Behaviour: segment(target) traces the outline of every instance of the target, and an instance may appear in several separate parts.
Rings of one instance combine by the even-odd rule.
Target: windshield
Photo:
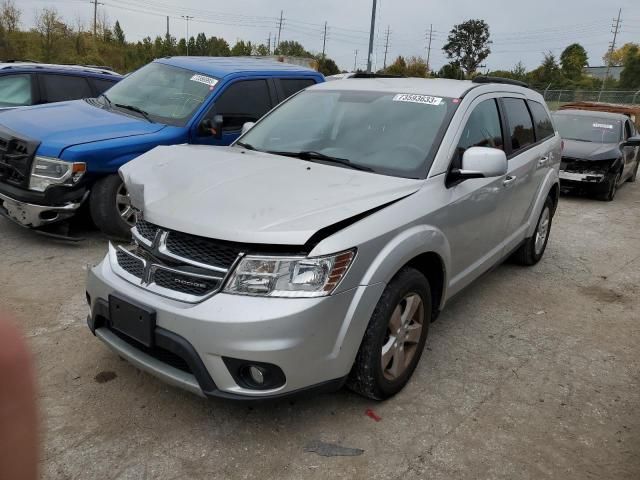
[[[559,114],[554,116],[555,124],[562,138],[566,140],[572,140],[596,143],[618,143],[621,139],[621,130],[622,126],[620,121],[588,116],[570,115]]]
[[[442,138],[457,105],[452,99],[397,93],[361,91],[342,91],[310,90],[302,92],[283,104],[265,118],[240,139],[241,145],[261,151],[285,153],[313,152],[313,156],[305,156],[321,162],[331,160],[321,156],[333,157],[342,161],[341,166],[357,167],[379,173],[409,178],[425,178]]]
[[[109,89],[106,93],[110,107],[116,110],[131,112],[137,116],[136,110],[146,113],[151,121],[177,126],[184,126],[213,90],[217,80],[213,78],[188,70],[158,63],[151,63],[134,72]]]

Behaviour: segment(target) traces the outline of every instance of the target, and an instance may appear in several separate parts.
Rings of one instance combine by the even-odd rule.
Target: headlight
[[[240,261],[231,276],[224,290],[228,293],[258,296],[279,297],[320,297],[330,295],[335,289],[345,275],[355,255],[355,251],[351,250],[330,256],[311,258],[300,258],[247,256]]]
[[[47,157],[36,156],[33,163],[31,173],[29,187],[31,190],[43,192],[51,185],[62,185],[71,186],[75,184],[79,181],[86,171],[86,164],[82,162],[78,162],[74,163]]]

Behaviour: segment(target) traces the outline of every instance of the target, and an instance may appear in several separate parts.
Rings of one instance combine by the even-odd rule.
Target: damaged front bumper
[[[559,177],[561,181],[561,187],[564,189],[571,189],[585,187],[599,189],[607,189],[609,185],[616,162],[615,160],[604,160],[594,161],[570,159],[563,159],[561,165],[559,173]]]

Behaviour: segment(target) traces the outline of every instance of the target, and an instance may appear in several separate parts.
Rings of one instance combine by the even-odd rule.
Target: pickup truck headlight
[[[82,162],[76,162],[74,163],[53,158],[36,156],[33,162],[30,179],[29,188],[34,191],[43,192],[51,185],[61,185],[72,186],[80,180],[86,171],[86,164]]]
[[[278,297],[321,297],[330,295],[335,289],[345,275],[352,262],[356,251],[351,250],[333,255],[313,258],[245,256],[238,264],[232,274],[224,290],[227,293],[257,296]]]

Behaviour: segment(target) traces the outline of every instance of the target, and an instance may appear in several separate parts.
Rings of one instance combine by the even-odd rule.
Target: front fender
[[[526,239],[534,235],[538,220],[548,196],[554,186],[557,185],[556,198],[554,198],[556,205],[558,204],[559,188],[560,183],[558,173],[556,169],[552,169],[547,175],[541,185],[537,193],[537,196],[529,219]]]

